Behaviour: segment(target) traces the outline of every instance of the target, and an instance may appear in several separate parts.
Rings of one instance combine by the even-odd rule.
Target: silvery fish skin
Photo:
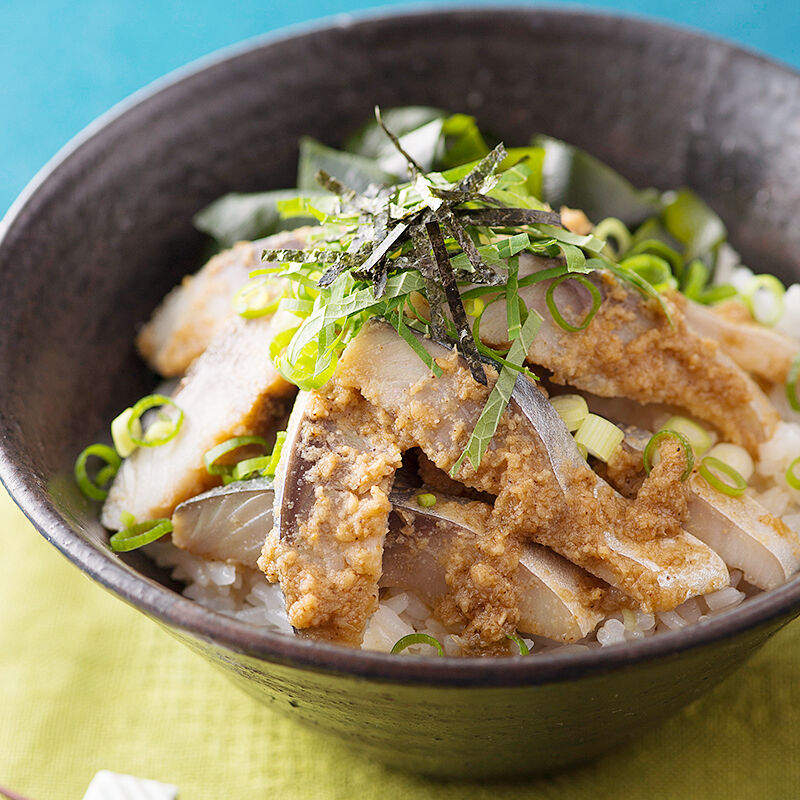
[[[218,476],[209,475],[203,461],[205,452],[230,438],[245,435],[270,436],[278,422],[284,418],[286,407],[297,389],[279,376],[269,356],[269,347],[279,322],[276,318],[245,320],[237,316],[228,321],[201,357],[195,362],[173,397],[175,404],[185,412],[181,429],[173,440],[156,447],[140,447],[124,461],[112,485],[102,511],[102,524],[112,530],[122,529],[121,515],[124,510],[139,520],[169,517],[179,504],[219,483]]]
[[[471,512],[476,501],[450,497],[424,489],[393,490],[390,496],[394,510],[390,532],[385,545],[381,586],[394,587],[413,592],[431,606],[435,606],[449,591],[446,579],[448,553],[460,538],[467,548],[476,531],[473,525],[477,515]],[[529,542],[523,545],[519,566],[513,578],[520,610],[519,630],[527,634],[542,636],[560,642],[575,642],[590,633],[604,616],[597,603],[607,592],[608,586],[545,547]],[[432,506],[423,508],[416,499],[423,492],[437,498]]]
[[[172,541],[178,547],[206,559],[229,562],[255,569],[267,534],[273,525],[273,507],[274,497],[273,482],[270,477],[236,482],[212,489],[180,504],[172,515],[173,528]]]

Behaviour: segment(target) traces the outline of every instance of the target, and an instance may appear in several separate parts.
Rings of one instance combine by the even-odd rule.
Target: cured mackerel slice
[[[664,403],[678,406],[717,428],[726,440],[742,445],[754,456],[759,443],[768,439],[778,421],[778,414],[759,387],[720,347],[718,343],[694,333],[678,305],[665,297],[673,320],[671,325],[661,309],[606,271],[584,276],[600,290],[603,301],[591,324],[584,331],[568,332],[555,323],[546,303],[547,280],[519,289],[520,296],[529,308],[537,310],[544,320],[529,350],[528,361],[551,370],[553,382],[564,383],[603,397],[626,397],[642,403]],[[591,307],[590,292],[575,281],[564,281],[554,292],[556,303],[568,319],[582,319]],[[481,340],[493,348],[508,346],[505,303],[488,305],[480,321]],[[524,254],[520,258],[519,279],[560,263]]]
[[[772,589],[786,582],[800,567],[800,536],[780,519],[774,516],[756,500],[748,495],[733,497],[716,490],[695,470],[689,479],[689,514],[683,526],[687,531],[705,543],[732,569],[741,569],[746,581],[761,589]],[[638,427],[622,425],[626,437],[622,445],[627,454],[619,471],[610,463],[609,471],[615,485],[637,486],[644,478],[642,455],[652,434]]]
[[[343,390],[326,394],[301,392],[292,411],[275,480],[274,529],[269,533],[258,565],[272,582],[280,581],[290,623],[302,635],[359,646],[368,619],[377,608],[384,540],[391,508],[388,496],[395,472],[401,466],[401,455],[390,432],[390,419],[368,405],[357,392]]]
[[[206,559],[234,563],[254,569],[261,553],[267,532],[272,529],[274,495],[272,479],[263,478],[236,482],[209,490],[180,504],[172,515],[172,542],[178,547]]]
[[[480,522],[491,513],[491,507],[479,502],[436,494],[436,504],[423,509],[416,500],[419,493],[429,489],[394,491],[390,496],[394,510],[384,552],[381,586],[399,588],[414,593],[434,608],[458,588],[458,565],[463,561],[473,564],[485,557],[477,545],[484,532]],[[560,642],[575,642],[590,633],[605,615],[599,608],[608,593],[608,586],[557,554],[537,544],[524,543],[519,565],[512,578],[519,610],[518,629],[524,633],[541,636]]]
[[[786,582],[800,568],[800,540],[797,534],[780,519],[772,515],[754,499],[746,495],[731,497],[714,489],[696,472],[690,479],[689,516],[684,527],[720,555],[729,567],[740,569],[748,582],[764,590],[772,589]]]
[[[219,484],[220,478],[207,472],[202,458],[208,450],[234,436],[251,435],[271,436],[278,421],[285,418],[288,403],[297,389],[284,380],[275,369],[269,355],[269,346],[274,334],[273,321],[264,318],[247,321],[237,316],[228,322],[201,357],[195,362],[173,397],[174,402],[184,411],[184,419],[178,435],[168,443],[155,447],[140,447],[123,462],[103,507],[101,521],[105,527],[114,530],[122,529],[121,514],[125,510],[141,521],[170,516],[178,504]]]
[[[519,378],[508,407],[476,473],[464,463],[455,477],[469,486],[497,495],[493,516],[499,548],[503,546],[503,537],[524,536],[550,548],[635,599],[643,610],[671,609],[690,597],[720,589],[728,584],[728,572],[722,560],[698,539],[682,531],[649,539],[633,534],[637,520],[636,502],[626,501],[588,467],[555,409],[527,379]],[[344,352],[337,368],[337,380],[341,387],[358,389],[368,401],[391,415],[401,449],[418,446],[440,469],[449,471],[460,455],[487,399],[488,390],[475,382],[458,355],[428,340],[420,340],[444,371],[440,378],[433,377],[419,358],[388,324],[374,321],[367,324]]]
[[[672,298],[685,314],[687,324],[692,331],[699,336],[717,341],[725,352],[743,369],[757,377],[772,383],[785,383],[794,357],[800,350],[800,342],[775,330],[756,323],[748,311],[739,303],[726,303],[716,307],[705,306],[694,302],[677,293],[673,293]]]
[[[716,490],[695,470],[689,480],[688,517],[684,524],[685,529],[716,552],[731,569],[740,569],[748,582],[761,589],[772,589],[788,580],[800,567],[800,536],[780,519],[772,515],[755,499],[747,495],[733,497]],[[631,462],[629,468],[627,479],[631,483],[643,478],[644,471],[641,465],[641,456],[651,436],[649,432],[634,427],[625,428],[624,448],[639,457],[638,462]]]
[[[304,247],[307,229],[298,229],[253,242],[242,242],[216,255],[195,274],[184,277],[181,283],[169,292],[153,313],[150,320],[141,330],[136,341],[140,353],[150,367],[166,378],[183,375],[195,359],[202,354],[225,323],[236,315],[232,302],[233,294],[248,282],[251,271],[262,267],[261,256],[266,248]],[[279,278],[269,283],[268,295],[276,299],[285,285]]]

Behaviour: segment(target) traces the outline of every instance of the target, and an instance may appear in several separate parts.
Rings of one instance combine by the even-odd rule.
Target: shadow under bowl
[[[205,241],[191,226],[191,215],[224,193],[293,186],[298,137],[308,134],[334,145],[370,114],[373,105],[425,104],[466,111],[510,143],[522,142],[538,130],[585,147],[639,184],[667,188],[689,184],[721,214],[746,262],[788,278],[800,247],[800,228],[793,221],[800,204],[800,74],[744,50],[692,32],[636,19],[526,7],[438,11],[338,21],[311,31],[249,44],[186,69],[137,95],[93,125],[41,172],[6,217],[0,230],[0,478],[38,530],[80,568],[221,668],[251,695],[390,764],[439,776],[488,777],[550,771],[606,750],[692,701],[739,666],[773,633],[800,612],[800,583],[797,579],[718,618],[633,644],[589,651],[497,660],[411,659],[339,648],[259,631],[182,598],[170,581],[142,556],[110,553],[94,507],[79,495],[70,476],[74,457],[122,406],[151,389],[154,379],[134,353],[133,334],[168,289],[200,263]]]

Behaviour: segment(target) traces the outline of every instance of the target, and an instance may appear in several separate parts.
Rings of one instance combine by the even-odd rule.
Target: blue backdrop
[[[295,0],[285,3],[239,0],[0,0],[0,215],[38,169],[62,144],[99,114],[144,84],[191,60],[236,41],[283,27],[343,12],[406,5],[395,0]],[[800,7],[795,0],[621,0],[615,3],[587,2],[582,5],[623,10],[691,25],[740,42],[800,68]]]

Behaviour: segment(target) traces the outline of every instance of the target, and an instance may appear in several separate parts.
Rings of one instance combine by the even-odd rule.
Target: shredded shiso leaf
[[[351,156],[379,155],[386,170],[389,158],[402,158],[409,181],[389,186],[366,182],[366,172],[353,179],[353,161],[329,159],[323,164],[340,170],[338,176],[319,168],[315,179],[330,195],[299,197],[278,204],[285,218],[310,215],[319,220],[309,249],[266,249],[262,259],[270,264],[251,273],[252,278],[274,275],[292,282],[277,308],[297,320],[274,341],[270,354],[284,378],[304,389],[320,388],[331,376],[342,351],[370,317],[387,319],[436,376],[441,371],[417,338],[424,335],[457,348],[475,380],[487,386],[486,360],[498,368],[498,378],[454,472],[467,460],[477,469],[509,400],[518,372],[534,377],[523,365],[542,320],[538,313],[528,310],[518,293],[520,287],[545,279],[578,280],[592,295],[592,309],[576,326],[564,319],[553,301],[554,284],[547,293],[553,319],[571,331],[588,327],[602,300],[598,289],[583,275],[607,268],[667,310],[658,292],[645,278],[604,256],[606,242],[593,235],[578,235],[562,228],[559,216],[529,191],[534,170],[526,163],[529,152],[509,154],[501,143],[489,151],[466,119],[438,118],[439,138],[413,137],[414,128],[398,135],[389,128],[376,107],[375,122],[363,131]],[[480,319],[488,303],[506,303],[510,347],[505,353],[485,347],[479,339]],[[453,158],[451,149],[442,150],[442,138],[458,128],[464,150],[482,157],[443,172],[425,172],[426,165]],[[563,265],[519,280],[518,257],[522,252],[563,257]],[[428,312],[420,313],[420,297]],[[425,119],[421,111],[408,116]]]

